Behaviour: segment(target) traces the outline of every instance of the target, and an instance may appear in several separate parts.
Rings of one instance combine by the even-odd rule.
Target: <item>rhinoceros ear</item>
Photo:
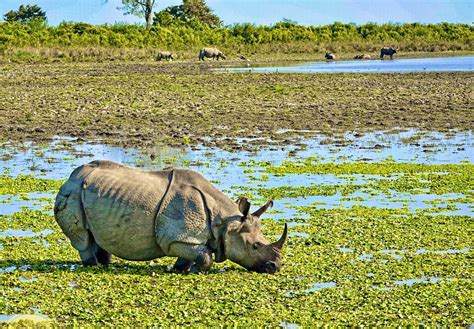
[[[245,216],[242,218],[246,218],[248,215],[250,208],[250,204],[247,198],[245,197],[239,197],[238,201],[237,199],[237,205],[238,203],[239,211]]]
[[[254,216],[259,217],[270,208],[273,207],[273,201],[271,200],[270,199],[267,203],[252,214]]]

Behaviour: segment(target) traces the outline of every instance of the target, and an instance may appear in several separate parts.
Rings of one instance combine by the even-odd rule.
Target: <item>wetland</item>
[[[37,315],[57,326],[85,326],[220,325],[290,327],[324,325],[395,325],[468,327],[472,324],[473,284],[472,264],[474,200],[474,159],[472,91],[473,72],[308,75],[287,73],[243,74],[213,73],[222,63],[122,63],[9,64],[1,67],[0,84],[0,283],[3,299],[0,305],[1,322],[21,314]],[[255,207],[272,198],[276,206],[262,217],[263,233],[275,242],[284,222],[289,223],[290,236],[283,252],[283,268],[275,275],[251,273],[231,262],[216,264],[207,274],[185,275],[169,271],[175,259],[165,258],[147,262],[130,262],[114,258],[110,267],[83,267],[77,254],[54,220],[52,209],[56,191],[75,167],[96,159],[107,159],[150,170],[173,166],[196,169],[232,198],[247,195]]]

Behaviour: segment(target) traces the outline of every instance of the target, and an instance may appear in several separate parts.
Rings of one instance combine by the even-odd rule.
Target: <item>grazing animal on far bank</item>
[[[360,54],[358,55],[357,55],[353,58],[356,59],[371,59],[371,56],[368,54]]]
[[[383,47],[380,52],[380,59],[383,59],[384,57],[384,55],[390,56],[390,59],[393,59],[393,55],[398,52],[392,47]]]
[[[176,56],[172,53],[168,51],[161,51],[160,53],[159,51],[156,57],[156,60],[159,61],[163,60],[168,60],[170,61],[176,58]]]
[[[76,168],[58,192],[54,208],[54,214],[57,222],[79,254],[84,265],[108,265],[112,254],[127,260],[144,261],[167,256],[178,257],[173,269],[180,272],[193,272],[208,271],[213,263],[213,254],[215,262],[222,262],[227,259],[237,263],[249,270],[261,273],[276,273],[282,265],[281,251],[287,237],[287,227],[286,223],[281,238],[272,244],[262,234],[260,216],[274,204],[271,200],[254,212],[250,213],[250,202],[242,196],[235,203],[197,172],[184,169],[167,169],[159,171],[144,171],[108,161],[98,160]]]
[[[325,59],[328,60],[335,60],[336,58],[336,56],[332,53],[326,53],[325,55]]]
[[[224,59],[226,59],[224,53],[216,48],[204,48],[200,50],[199,55],[199,60],[200,60],[204,61],[205,57],[210,58],[218,60],[221,58]]]

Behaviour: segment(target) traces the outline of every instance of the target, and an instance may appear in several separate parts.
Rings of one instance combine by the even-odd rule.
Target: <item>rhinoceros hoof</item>
[[[177,272],[184,273],[189,272],[191,268],[194,265],[194,261],[190,261],[182,258],[178,258],[172,269],[173,272]]]

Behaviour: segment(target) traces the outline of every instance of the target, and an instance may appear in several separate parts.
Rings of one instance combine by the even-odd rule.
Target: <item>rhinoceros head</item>
[[[272,200],[253,213],[250,213],[250,204],[246,198],[239,198],[238,203],[239,209],[243,216],[240,221],[233,221],[228,224],[224,239],[225,254],[228,259],[241,265],[251,271],[262,273],[269,273],[273,274],[279,270],[281,266],[281,250],[287,237],[287,227],[286,223],[283,234],[277,242],[269,243],[260,230],[261,225],[259,217],[269,208],[273,205]]]

